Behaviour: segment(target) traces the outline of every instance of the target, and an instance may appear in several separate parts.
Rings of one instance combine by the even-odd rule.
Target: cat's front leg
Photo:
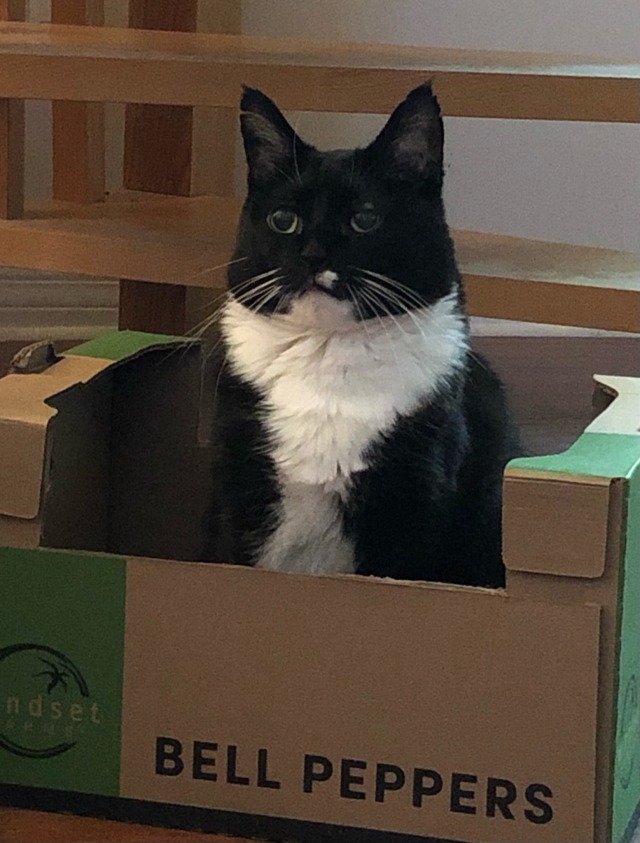
[[[365,481],[354,492],[351,504],[347,505],[344,522],[346,533],[354,540],[356,573],[365,575],[413,580],[446,581],[450,518],[448,510],[441,502],[433,499],[426,488],[420,489],[415,483],[390,486],[376,482],[370,484]]]

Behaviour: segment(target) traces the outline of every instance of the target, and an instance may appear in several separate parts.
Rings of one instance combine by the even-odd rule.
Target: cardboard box
[[[562,455],[514,461],[505,474],[506,591],[350,577],[320,578],[189,561],[202,558],[211,493],[211,444],[207,440],[214,383],[203,377],[199,346],[178,339],[123,333],[83,345],[40,374],[11,375],[0,381],[0,625],[0,788],[2,802],[282,840],[399,841],[437,840],[490,843],[620,843],[633,827],[640,795],[640,433],[640,380],[601,378],[603,405],[619,394],[572,448]]]

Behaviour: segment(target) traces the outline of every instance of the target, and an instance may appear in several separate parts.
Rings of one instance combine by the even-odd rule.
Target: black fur
[[[359,319],[365,320],[435,302],[453,292],[462,312],[465,300],[442,204],[443,126],[439,107],[429,85],[414,90],[398,107],[376,140],[367,149],[322,153],[300,140],[272,101],[258,91],[246,89],[242,101],[242,129],[249,170],[247,196],[240,223],[234,264],[229,269],[229,290],[247,306],[266,314],[286,311],[316,273],[328,267],[339,273],[339,280],[330,294],[341,300],[358,295],[357,265],[397,280],[405,286],[402,305],[389,298],[385,314],[365,298],[359,301]],[[503,388],[484,360],[468,352],[465,365],[442,385],[436,395],[375,440],[368,449],[369,467],[356,476],[343,510],[344,531],[354,542],[358,574],[493,586],[505,584],[501,555],[501,488],[503,467],[519,450],[518,438],[509,420]],[[221,446],[219,471],[225,523],[231,529],[231,559],[238,564],[252,564],[255,553],[276,525],[274,518],[280,494],[261,414],[262,395],[224,366],[220,377],[216,434]],[[293,208],[305,224],[293,237],[276,234],[266,224],[267,215],[277,208]],[[373,205],[383,222],[375,232],[361,236],[349,227],[352,215]],[[249,279],[281,266],[284,276],[277,295],[263,303],[264,291]]]

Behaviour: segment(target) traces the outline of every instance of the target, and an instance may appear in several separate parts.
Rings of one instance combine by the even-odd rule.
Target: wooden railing
[[[264,88],[286,109],[387,114],[413,85],[432,78],[446,116],[640,123],[640,66],[582,57],[294,41],[188,31],[197,25],[197,0],[130,0],[129,28],[102,28],[102,0],[52,0],[53,25],[23,24],[24,2],[5,0],[0,10],[0,120],[0,260],[2,264],[122,278],[120,321],[126,327],[180,333],[189,320],[187,289],[221,287],[225,274],[212,269],[229,259],[239,205],[232,197],[236,110],[242,82]],[[615,251],[470,232],[454,232],[472,315],[640,332],[640,256]],[[23,207],[24,99],[53,99],[53,200]],[[127,103],[123,189],[104,198],[104,102]],[[194,110],[198,105],[219,109],[208,153],[220,159],[212,195],[198,195],[193,183]],[[239,33],[238,4],[221,2],[215,26]]]

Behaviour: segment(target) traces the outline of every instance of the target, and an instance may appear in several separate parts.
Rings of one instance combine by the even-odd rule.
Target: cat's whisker
[[[248,278],[236,285],[235,289],[240,289],[252,283],[259,281],[268,277],[276,274],[281,271],[282,267],[276,267],[265,272],[252,276]]]
[[[362,267],[353,266],[352,268],[365,275],[383,282],[403,293],[410,299],[414,301],[417,306],[423,307],[428,306],[428,302],[417,292],[401,282],[386,275],[369,270]]]
[[[209,306],[225,297],[225,303],[214,312],[218,315],[224,308],[227,302],[232,296],[239,300],[238,292],[240,294],[257,281],[280,271],[280,267],[249,278],[235,286],[234,291],[225,290],[213,299],[208,304],[202,307]],[[205,325],[204,331],[215,319],[214,314],[207,317],[203,320],[192,330],[196,330]]]
[[[269,289],[261,295],[258,301],[246,306],[253,313],[259,314],[261,309],[276,296],[280,294],[282,288],[279,284],[270,289]]]
[[[367,320],[361,307],[357,294],[348,283],[345,285],[348,294],[360,318],[360,322],[370,344],[371,344],[371,336],[368,329]]]
[[[396,287],[376,280],[369,276],[363,276],[368,283],[375,284],[378,289],[382,289],[386,292],[393,293],[401,299],[410,309],[423,309],[428,307],[428,302],[416,295],[400,287]]]
[[[360,281],[364,284],[368,285],[370,289],[375,289],[379,295],[384,296],[389,303],[396,306],[400,311],[408,316],[414,324],[418,332],[426,339],[423,328],[416,316],[413,308],[404,301],[395,293],[387,289],[371,279],[360,277]]]
[[[299,181],[284,170],[278,166],[274,165],[274,169],[287,180],[290,184],[294,185],[298,185]]]
[[[377,302],[388,318],[392,320],[395,325],[402,334],[406,333],[405,328],[400,323],[396,317],[386,305],[383,297],[378,294],[376,296],[376,291],[370,289],[366,291],[371,298]]]
[[[262,293],[257,300],[253,301],[249,304],[245,305],[251,312],[258,313],[262,305],[279,293],[279,288],[274,287],[262,292]]]
[[[418,328],[419,326],[414,311],[418,309],[423,310],[426,306],[426,302],[419,302],[419,307],[417,302],[407,297],[404,293],[389,288],[374,279],[365,276],[361,276],[359,280],[370,288],[375,289],[387,300],[399,308],[402,312],[407,314],[412,319]]]
[[[361,277],[360,281],[371,290],[375,290],[385,299],[390,303],[394,304],[399,307],[402,312],[409,312],[413,310],[411,302],[406,300],[398,293],[385,287],[377,282],[365,277]]]
[[[248,260],[248,257],[237,258],[216,266],[206,268],[197,273],[190,275],[185,280],[185,284],[204,275],[213,273],[220,270],[225,269],[231,266]]]
[[[280,270],[276,269],[253,277],[242,282],[236,287],[234,291],[226,291],[216,298],[218,301],[222,296],[226,300],[208,316],[188,332],[187,336],[198,339],[202,337],[206,332],[222,315],[229,300],[233,298],[243,304],[252,298],[279,281],[280,277],[272,278],[268,278],[255,288],[245,289],[257,280],[273,274]],[[237,290],[243,290],[245,287],[244,291],[237,295]]]
[[[397,352],[396,345],[388,330],[386,323],[376,312],[376,307],[381,307],[386,311],[387,315],[391,316],[389,310],[375,296],[372,291],[361,290],[363,297],[368,303],[382,328],[386,336],[394,357],[399,378],[402,378],[402,372]],[[401,333],[405,333],[395,319],[393,320],[398,327]]]
[[[283,293],[274,310],[274,315],[278,315],[284,312],[284,308],[288,305],[293,297],[292,291]]]
[[[224,303],[204,320],[189,331],[187,335],[195,339],[200,339],[213,324],[218,321],[224,311],[226,305],[230,299],[228,296]]]
[[[234,291],[231,291],[231,297],[241,304],[245,304],[266,290],[268,290],[273,287],[277,286],[284,276],[278,276],[269,279],[250,289],[246,290],[239,295],[236,295]]]
[[[293,158],[294,166],[298,184],[301,185],[302,181],[301,174],[299,168],[297,152],[298,131],[298,127],[303,113],[299,113],[297,117],[295,127],[294,127],[292,143],[293,147]]]
[[[210,308],[223,298],[228,297],[228,289],[226,288],[221,291],[217,295],[210,299],[205,303],[201,305],[194,309],[194,312],[199,312],[205,310],[210,310]]]
[[[277,283],[281,276],[275,276],[263,281],[259,284],[240,291],[239,293],[237,288],[229,291],[231,296],[238,301],[242,301]]]
[[[263,307],[277,295],[281,292],[279,287],[267,292],[256,304],[249,308],[253,313],[258,314]]]

